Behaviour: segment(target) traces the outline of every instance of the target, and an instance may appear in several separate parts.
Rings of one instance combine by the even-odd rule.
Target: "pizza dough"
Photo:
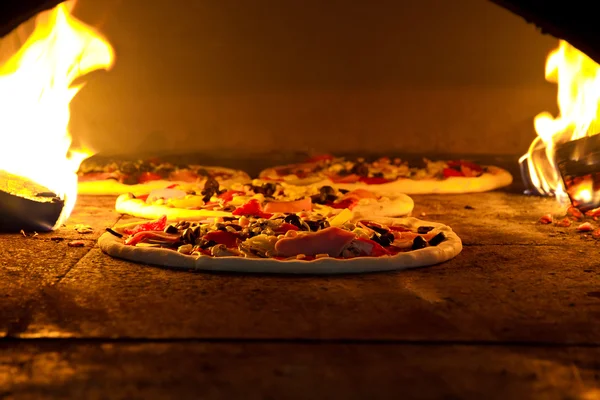
[[[160,248],[130,246],[124,245],[123,240],[110,233],[103,234],[98,241],[101,250],[110,256],[140,263],[158,266],[206,271],[216,271],[252,273],[287,274],[333,274],[362,273],[382,271],[395,271],[438,264],[456,257],[462,251],[462,243],[459,237],[447,225],[419,220],[415,218],[372,218],[371,221],[386,224],[404,224],[410,227],[416,227],[425,225],[434,227],[434,232],[443,232],[447,239],[438,245],[396,254],[392,256],[370,257],[359,257],[348,259],[339,259],[327,257],[309,261],[297,260],[282,260],[263,258],[223,257],[213,257],[202,255],[197,256],[185,255],[172,250]],[[122,232],[125,228],[134,226],[140,223],[133,223],[114,228],[115,232]]]
[[[116,201],[115,208],[118,213],[148,219],[157,219],[166,214],[168,221],[197,221],[209,217],[224,217],[233,215],[230,211],[194,209],[177,208],[167,205],[148,204],[145,200],[136,198],[133,194],[127,193],[119,196]],[[357,218],[384,217],[398,217],[410,215],[414,207],[414,201],[409,196],[402,194],[396,194],[389,197],[383,197],[379,199],[363,199],[356,205],[351,210]],[[313,204],[313,210],[322,214],[329,215],[340,211],[327,206],[317,204]]]
[[[504,169],[493,166],[483,166],[463,160],[437,161],[424,160],[426,166],[422,168],[412,167],[405,162],[383,158],[374,162],[356,161],[327,156],[315,161],[267,168],[259,174],[260,179],[267,181],[279,181],[295,185],[326,185],[345,190],[366,189],[377,194],[386,195],[395,193],[414,194],[442,194],[486,192],[512,184],[512,175]]]

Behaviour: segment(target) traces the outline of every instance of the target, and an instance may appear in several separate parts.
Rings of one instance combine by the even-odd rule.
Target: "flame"
[[[92,28],[70,15],[75,2],[69,1],[37,16],[35,29],[26,42],[0,69],[0,169],[29,179],[51,190],[66,202],[56,227],[67,219],[75,204],[77,193],[77,170],[84,159],[92,155],[90,151],[70,148],[72,140],[68,128],[70,117],[69,103],[81,88],[82,84],[73,86],[73,82],[79,77],[98,69],[110,69],[114,62],[114,52],[110,44]]]
[[[560,41],[559,47],[552,51],[547,58],[545,76],[547,81],[558,84],[558,98],[559,116],[553,117],[549,112],[543,112],[535,117],[534,124],[537,135],[526,154],[519,161],[527,164],[532,182],[542,193],[556,195],[557,199],[563,203],[566,199],[566,192],[555,161],[555,151],[556,145],[600,133],[600,125],[596,125],[600,120],[600,66],[583,53],[578,50],[565,41]]]

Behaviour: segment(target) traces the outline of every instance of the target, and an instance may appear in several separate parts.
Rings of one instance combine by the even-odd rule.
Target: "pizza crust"
[[[169,221],[196,221],[204,219],[208,217],[227,217],[232,216],[232,212],[207,210],[192,210],[169,207],[164,205],[154,205],[148,204],[143,200],[134,198],[132,194],[128,193],[119,196],[116,201],[115,208],[118,213],[134,216],[147,219],[157,219],[165,215]]]
[[[396,271],[419,267],[429,266],[441,263],[456,257],[462,251],[462,243],[459,237],[447,226],[442,224],[419,220],[415,218],[371,218],[373,222],[403,224],[414,228],[425,225],[434,227],[434,232],[444,232],[447,239],[438,245],[390,256],[376,257],[363,257],[348,259],[322,258],[310,261],[296,260],[281,260],[257,258],[225,257],[216,258],[203,255],[197,256],[185,255],[172,250],[158,248],[127,246],[123,244],[123,240],[109,233],[102,234],[98,242],[101,250],[110,256],[144,264],[166,267],[207,271],[280,274],[316,274],[320,275],[375,272],[382,271]],[[134,226],[139,223],[135,223],[115,228],[120,233],[124,228]]]

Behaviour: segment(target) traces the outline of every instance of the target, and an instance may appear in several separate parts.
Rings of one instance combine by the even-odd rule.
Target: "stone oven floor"
[[[261,276],[186,272],[145,266],[112,259],[100,251],[94,242],[105,229],[121,219],[113,210],[114,198],[81,197],[66,227],[52,233],[29,237],[17,234],[0,236],[0,332],[0,398],[133,398],[308,399],[316,398],[521,399],[600,399],[600,242],[576,232],[575,227],[561,228],[536,224],[541,215],[560,210],[553,200],[500,191],[475,195],[413,196],[417,205],[414,215],[451,225],[464,241],[464,250],[458,257],[442,265],[396,273],[325,277]],[[90,224],[94,233],[77,234],[74,224]],[[68,247],[71,239],[83,239],[85,248]]]

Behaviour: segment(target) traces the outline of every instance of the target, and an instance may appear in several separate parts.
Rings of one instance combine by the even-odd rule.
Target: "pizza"
[[[461,239],[446,225],[424,221],[414,218],[382,218],[354,219],[344,212],[328,218],[312,211],[286,214],[274,214],[270,216],[242,215],[227,217],[214,217],[199,221],[183,221],[168,223],[166,215],[154,221],[141,223],[137,222],[109,229],[100,238],[98,243],[102,251],[111,256],[141,263],[176,268],[218,271],[263,273],[318,274],[352,273],[397,270],[434,265],[448,260],[459,254],[462,249]]]
[[[330,185],[339,189],[352,190],[363,188],[379,193],[395,193],[416,194],[484,192],[509,185],[512,181],[512,176],[507,170],[493,166],[484,166],[473,162],[462,160],[434,161],[424,159],[422,165],[416,166],[398,158],[392,159],[385,157],[369,162],[361,158],[355,160],[329,155],[325,155],[312,158],[303,163],[273,167],[263,170],[258,177],[267,181],[284,182],[297,185]]]
[[[242,171],[216,166],[188,165],[178,165],[156,159],[130,161],[126,160],[96,160],[92,158],[84,161],[81,166],[78,173],[78,193],[94,195],[119,195],[125,193],[144,193],[153,189],[164,188],[176,182],[186,183],[202,183],[211,177],[224,185],[228,185],[239,182],[247,182],[251,179],[248,174]]]
[[[223,217],[248,214],[263,216],[270,216],[276,213],[291,213],[311,211],[327,216],[337,215],[344,210],[351,210],[355,217],[370,216],[382,216],[393,217],[410,215],[415,203],[409,196],[402,194],[384,196],[362,188],[350,191],[326,186],[297,186],[284,183],[255,180],[246,184],[236,183],[226,187],[213,178],[209,178],[202,184],[173,184],[167,187],[136,194],[128,193],[120,195],[116,202],[116,211],[120,213],[148,219],[155,219],[166,214],[169,221],[190,220],[197,220],[209,217]]]

